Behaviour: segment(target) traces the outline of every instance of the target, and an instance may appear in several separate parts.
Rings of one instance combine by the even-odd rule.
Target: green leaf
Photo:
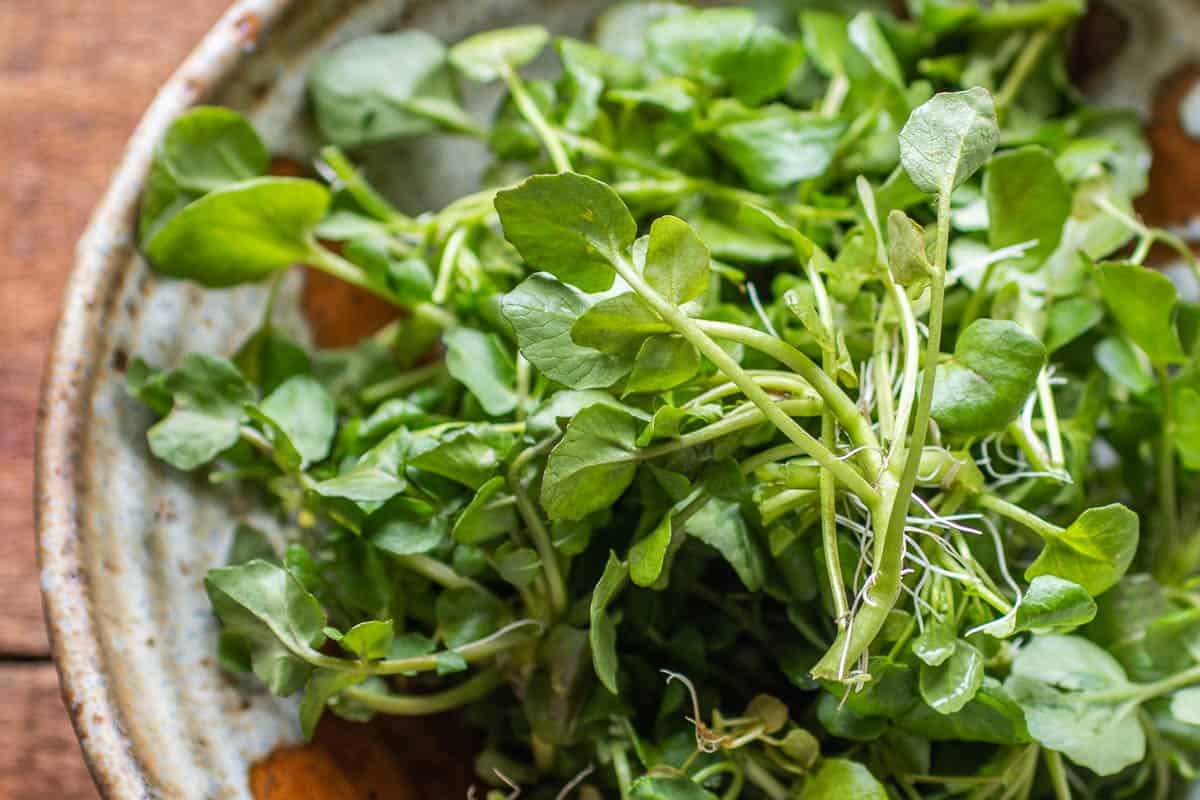
[[[454,524],[452,532],[455,541],[468,544],[480,544],[514,531],[517,526],[516,510],[512,495],[506,492],[507,482],[504,476],[497,475],[482,484],[471,501],[459,515]]]
[[[726,500],[714,499],[709,501],[689,519],[685,527],[687,534],[703,542],[718,551],[733,568],[748,591],[757,592],[762,589],[766,580],[766,561],[761,547],[749,529],[737,502]]]
[[[713,145],[719,154],[738,170],[752,188],[759,191],[770,192],[786,189],[801,181],[819,177],[825,173],[832,163],[845,127],[844,123],[810,113],[782,109],[723,124],[715,130]]]
[[[1119,581],[1129,568],[1138,547],[1140,522],[1137,514],[1119,503],[1086,510],[1066,529],[1057,535],[1047,539],[1045,548],[1025,573],[1027,581],[1041,575],[1052,575],[1078,584],[1094,597],[1100,595]]]
[[[890,212],[887,219],[888,245],[887,251],[890,268],[897,282],[906,286],[920,280],[927,279],[932,270],[923,229],[902,211],[897,209]]]
[[[890,44],[884,34],[875,15],[870,12],[865,11],[857,13],[847,26],[848,40],[868,62],[877,74],[886,80],[889,84],[902,91],[906,88],[903,72]]]
[[[449,589],[439,594],[436,603],[437,634],[449,649],[457,648],[492,634],[500,627],[504,609],[503,605],[495,596],[480,588]]]
[[[272,177],[249,180],[216,190],[190,204],[162,226],[147,243],[147,254],[155,269],[169,276],[192,280],[209,287],[221,287],[260,280],[272,273],[304,261],[311,253],[310,233],[329,205],[329,191],[316,182],[302,179]]]
[[[995,250],[1033,241],[1037,242],[1017,261],[1020,268],[1035,268],[1057,249],[1073,206],[1073,191],[1058,171],[1053,154],[1041,147],[1031,146],[998,154],[989,164],[985,181],[989,226],[989,246]]]
[[[692,220],[694,228],[709,248],[713,257],[745,263],[766,263],[795,255],[792,246],[769,233],[743,226],[734,226],[713,218],[701,216]]]
[[[609,393],[595,390],[583,390],[579,391],[560,391],[552,396],[534,410],[526,419],[526,434],[532,439],[542,439],[559,434],[577,414],[584,409],[597,404],[603,404],[627,413],[642,421],[648,421],[651,417],[644,412],[631,406],[624,405]]]
[[[798,800],[888,800],[889,796],[887,791],[866,766],[855,761],[839,758],[827,758],[822,763],[820,768],[808,781],[798,796]]]
[[[247,380],[259,386],[263,392],[271,393],[291,377],[310,373],[312,368],[309,354],[292,340],[270,326],[264,325],[244,342],[232,359],[234,363]]]
[[[526,588],[541,573],[541,561],[536,551],[529,547],[517,547],[511,542],[505,542],[497,549],[494,558],[495,567],[502,579],[519,588]]]
[[[437,436],[422,436],[414,437],[406,462],[408,466],[443,476],[475,490],[481,486],[499,470],[514,444],[513,435],[485,425],[479,425],[456,429]]]
[[[443,340],[447,348],[446,367],[451,376],[468,388],[479,402],[485,413],[491,416],[504,416],[516,408],[517,398],[515,390],[516,371],[513,360],[499,336],[460,326],[444,333]]]
[[[926,665],[935,667],[943,664],[955,654],[958,642],[956,630],[952,621],[947,618],[935,618],[926,622],[924,631],[913,641],[912,649],[915,655]]]
[[[961,711],[975,696],[982,685],[984,674],[984,658],[972,644],[959,640],[950,658],[937,665],[923,664],[920,669],[919,685],[921,696],[932,709],[941,714],[951,714]]]
[[[318,125],[323,136],[332,143],[348,148],[431,133],[441,126],[454,130],[470,130],[475,126],[457,104],[455,85],[447,67],[445,47],[433,36],[417,29],[357,37],[331,51],[317,62],[309,76],[309,86]]]
[[[1035,577],[1013,611],[1009,614],[983,627],[982,631],[999,638],[1005,638],[1027,631],[1038,633],[1067,631],[1090,622],[1096,616],[1097,606],[1091,595],[1080,585],[1053,575],[1040,575]]]
[[[303,459],[303,465],[323,461],[329,453],[337,426],[337,417],[334,402],[325,387],[314,379],[306,376],[296,376],[286,381],[260,403],[257,409],[280,430]]]
[[[321,718],[328,703],[342,690],[365,681],[368,676],[340,670],[317,669],[305,687],[299,710],[299,716],[302,732],[306,740],[311,741]]]
[[[235,529],[233,538],[226,561],[226,566],[233,566],[257,559],[273,561],[278,559],[278,554],[267,535],[262,531],[250,525],[240,522]]]
[[[359,660],[366,661],[380,660],[389,657],[394,635],[393,621],[370,620],[357,624],[341,636],[338,642],[341,647]]]
[[[1174,410],[1175,444],[1183,465],[1187,470],[1200,471],[1200,393],[1195,389],[1185,387],[1177,391]]]
[[[1004,320],[978,319],[959,335],[953,359],[937,368],[931,415],[943,429],[962,435],[980,435],[1001,430],[1017,417],[1026,399],[1035,387],[1037,378],[1045,363],[1046,353],[1042,344],[1014,322]]]
[[[201,354],[191,354],[185,358],[178,368],[159,377],[156,384],[164,394],[172,398],[173,405],[170,413],[147,432],[148,444],[153,455],[180,469],[191,470],[207,463],[238,442],[240,435],[240,424],[246,417],[245,406],[255,400],[255,392],[231,363],[223,359]]]
[[[140,240],[144,245],[164,223],[198,197],[227,185],[262,175],[267,169],[270,154],[250,123],[239,113],[230,109],[202,105],[186,112],[171,124],[155,152],[146,191],[143,197],[139,227]]]
[[[1170,709],[1172,715],[1175,719],[1190,725],[1200,725],[1200,686],[1177,691],[1171,698]]]
[[[1145,758],[1146,740],[1136,713],[1137,703],[1089,699],[1089,695],[1104,692],[1119,692],[1130,687],[1124,671],[1114,658],[1098,646],[1082,638],[1062,636],[1042,636],[1035,638],[1018,652],[1005,687],[1023,708],[1030,732],[1037,741],[1049,748],[1061,752],[1074,762],[1101,775],[1112,775]]]
[[[1098,342],[1094,350],[1095,361],[1105,374],[1136,395],[1146,395],[1155,388],[1156,382],[1149,363],[1145,356],[1141,355],[1124,336],[1110,336]]]
[[[667,777],[646,775],[636,780],[630,788],[629,797],[633,800],[717,800],[717,796],[706,790],[698,784],[686,777],[680,776]]]
[[[464,39],[450,50],[449,59],[452,65],[468,78],[482,82],[492,82],[502,77],[506,69],[516,70],[537,58],[549,42],[551,34],[541,25],[523,25],[489,31]]]
[[[590,605],[590,623],[589,636],[594,670],[598,679],[613,694],[618,694],[618,657],[616,649],[616,621],[608,608],[623,586],[629,572],[626,564],[622,562],[610,551],[605,570],[593,590]]]
[[[657,334],[646,338],[636,356],[633,369],[626,386],[626,394],[641,393],[656,393],[670,390],[692,379],[700,370],[700,357],[698,351],[689,343],[678,336]]]
[[[665,16],[652,24],[645,37],[651,60],[662,70],[670,74],[689,78],[714,89],[726,89],[746,105],[758,105],[778,95],[784,90],[803,59],[803,49],[771,27],[759,24],[752,9],[719,8],[699,10]]]
[[[1097,301],[1084,297],[1076,296],[1057,301],[1050,306],[1048,313],[1045,340],[1045,345],[1048,353],[1053,353],[1069,344],[1094,328],[1104,319],[1104,309]]]
[[[178,408],[148,430],[147,436],[150,451],[158,458],[181,470],[193,470],[208,463],[238,442],[240,435],[240,426],[237,420],[217,416],[185,408]]]
[[[648,284],[664,298],[677,305],[682,305],[703,295],[708,290],[710,275],[710,257],[708,249],[693,229],[681,219],[671,216],[657,218],[651,226],[644,270],[644,276]]]
[[[634,584],[643,587],[654,587],[662,577],[668,561],[668,556],[672,548],[674,534],[672,518],[674,512],[668,511],[652,531],[630,547],[628,558],[630,577]]]
[[[398,496],[391,499],[370,514],[363,526],[362,533],[365,538],[382,551],[396,555],[413,555],[431,552],[444,542],[448,533],[449,525],[445,515],[435,513],[433,506],[412,497]]]
[[[950,193],[972,176],[990,158],[998,143],[999,135],[994,105],[990,93],[980,87],[959,92],[940,93],[913,111],[900,133],[901,162],[916,187],[927,193]]]
[[[1169,279],[1161,273],[1131,263],[1114,263],[1097,266],[1095,273],[1097,283],[1112,314],[1134,343],[1143,350],[1156,367],[1185,362],[1186,358],[1175,323],[1175,312],[1178,301],[1178,292]]]
[[[533,269],[548,272],[586,292],[605,291],[612,285],[614,277],[612,262],[625,257],[637,234],[636,222],[618,195],[603,182],[572,172],[556,175],[530,177],[517,188],[500,192],[494,201],[506,236]]]
[[[549,456],[543,478],[540,500],[551,520],[576,520],[612,505],[624,492],[636,474],[635,452],[636,424],[634,418],[626,412],[603,405],[594,405],[579,412],[568,427],[562,439]]]
[[[211,602],[227,633],[240,638],[248,647],[255,674],[276,694],[287,695],[297,691],[308,678],[312,668],[299,656],[313,652],[323,642],[326,617],[318,602],[291,573],[279,566],[262,560],[253,560],[245,564],[209,570],[205,578],[205,588]]]
[[[670,325],[660,319],[639,296],[631,292],[627,292],[606,298],[593,306],[582,315],[571,329],[571,337],[577,345],[598,349],[630,359],[634,358],[648,336],[672,332]]]
[[[1003,745],[1014,745],[1030,742],[1029,735],[1022,710],[995,679],[985,677],[979,692],[961,711],[947,715],[939,714],[924,703],[919,703],[901,719],[900,724],[906,730],[933,741],[953,741],[984,742]]]

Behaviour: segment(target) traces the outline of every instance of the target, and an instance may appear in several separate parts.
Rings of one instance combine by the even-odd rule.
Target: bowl
[[[587,0],[242,0],[234,5],[160,92],[134,136],[80,244],[48,366],[39,437],[36,497],[43,597],[63,695],[97,786],[107,798],[248,798],[248,765],[300,736],[294,705],[222,673],[214,657],[216,625],[201,583],[206,569],[224,559],[235,519],[255,512],[234,489],[209,486],[151,459],[144,444],[148,413],[125,394],[123,372],[134,355],[168,366],[192,349],[227,354],[256,322],[265,288],[245,287],[217,292],[155,276],[134,247],[135,218],[154,148],[172,119],[200,102],[229,105],[248,114],[273,151],[305,161],[315,145],[305,108],[304,74],[314,58],[336,44],[371,30],[408,26],[424,28],[449,41],[486,28],[537,20],[560,32],[580,32],[606,2]],[[1088,85],[1100,98],[1150,111],[1154,87],[1200,46],[1200,1],[1160,0],[1140,3],[1131,23],[1109,8],[1083,32],[1097,41],[1085,53],[1106,52],[1106,67],[1091,63]],[[416,209],[462,193],[476,180],[483,156],[469,145],[420,143],[402,153],[380,152],[371,157],[372,174],[403,177],[406,186],[422,187],[403,198]],[[302,278],[298,274],[286,283],[283,305],[294,335],[307,335],[300,304]],[[1166,142],[1185,123],[1171,107]]]

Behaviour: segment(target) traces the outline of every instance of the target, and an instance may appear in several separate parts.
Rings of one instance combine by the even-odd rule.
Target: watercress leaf
[[[897,282],[906,286],[920,280],[927,279],[932,269],[928,254],[924,232],[920,225],[907,216],[903,211],[896,209],[890,212],[887,219],[888,245],[887,250],[890,269]]]
[[[1058,171],[1052,154],[1042,147],[1030,146],[998,154],[988,165],[985,186],[989,225],[989,244],[993,250],[1036,241],[1016,263],[1021,268],[1036,267],[1057,249],[1073,206],[1073,192]]]
[[[1019,325],[1007,320],[978,319],[959,335],[952,360],[937,367],[931,415],[944,430],[966,435],[982,435],[1002,429],[1018,415],[1026,399],[1033,390],[1046,358],[1045,347]]]
[[[481,485],[472,499],[455,520],[452,532],[455,541],[468,544],[480,544],[491,540],[515,530],[517,525],[516,513],[512,496],[505,491],[507,484],[505,477],[498,474]]]
[[[492,634],[499,628],[504,614],[504,607],[496,597],[484,589],[470,587],[445,590],[439,595],[436,602],[437,635],[451,650]]]
[[[725,259],[742,263],[766,263],[786,258],[794,254],[791,246],[774,235],[757,229],[731,225],[712,217],[702,216],[692,220],[693,227],[709,248],[714,258]]]
[[[348,671],[325,669],[318,669],[312,675],[305,687],[299,710],[299,718],[302,732],[306,740],[311,741],[321,718],[329,702],[342,690],[365,681],[368,676]]]
[[[611,550],[604,571],[593,590],[590,605],[590,623],[589,636],[594,670],[598,679],[613,694],[618,694],[618,657],[616,649],[616,621],[609,608],[613,600],[623,587],[629,571],[627,565],[620,561]]]
[[[574,343],[571,333],[572,327],[591,305],[591,301],[578,290],[543,273],[536,273],[500,299],[502,314],[515,331],[521,353],[544,375],[549,379],[575,389],[590,389],[610,386],[629,372],[630,366],[627,361],[609,353]]]
[[[542,439],[559,433],[568,422],[584,409],[597,404],[603,404],[630,414],[641,421],[648,421],[651,417],[641,410],[623,404],[607,392],[595,390],[582,390],[578,391],[561,391],[556,393],[539,406],[526,419],[526,434],[533,439]]]
[[[806,10],[801,13],[800,24],[806,49],[818,68],[827,76],[844,76],[847,72],[846,62],[852,50],[849,38],[848,21],[845,15],[829,11]]]
[[[666,299],[677,305],[682,305],[699,297],[707,291],[710,278],[710,255],[707,247],[694,230],[684,220],[671,216],[657,218],[651,226],[648,248],[645,261],[644,276],[648,284]]]
[[[516,407],[517,397],[515,389],[516,371],[513,359],[498,336],[461,326],[446,332],[442,337],[447,349],[446,364],[449,374],[465,386],[479,402],[485,413],[491,416],[501,416],[509,413]]]
[[[823,728],[831,735],[856,742],[870,742],[878,739],[887,731],[889,724],[887,718],[880,716],[869,716],[858,713],[847,705],[839,703],[838,697],[825,692],[820,695],[817,706],[817,718]]]
[[[533,176],[516,188],[498,193],[495,203],[506,236],[533,269],[548,272],[586,292],[606,291],[614,281],[613,262],[624,257],[637,235],[636,222],[618,195],[607,185],[593,178],[573,173]]]
[[[1151,366],[1147,359],[1123,336],[1109,336],[1097,343],[1094,349],[1094,356],[1096,363],[1106,375],[1136,395],[1144,395],[1152,391],[1156,385]]]
[[[250,123],[236,111],[222,107],[200,106],[186,112],[171,124],[155,152],[148,184],[141,211],[140,234],[144,244],[163,223],[197,197],[226,185],[263,175],[268,165],[270,154]]]
[[[324,214],[329,204],[329,191],[317,182],[302,179],[269,177],[236,183],[214,191],[190,204],[159,228],[146,244],[146,253],[157,271],[173,277],[189,279],[210,287],[219,287],[254,281],[305,260],[311,252],[310,232]]]
[[[1006,638],[1022,632],[1056,632],[1069,630],[1090,622],[1096,616],[1097,606],[1091,595],[1080,585],[1053,575],[1040,575],[1035,577],[1022,597],[1013,612],[982,628],[982,631],[999,638]]]
[[[1200,725],[1200,688],[1194,687],[1178,691],[1171,697],[1170,709],[1172,716],[1179,721],[1192,725]]]
[[[495,474],[512,448],[515,440],[511,434],[485,425],[480,425],[456,429],[438,436],[415,436],[406,461],[408,466],[443,476],[475,490]]]
[[[761,591],[766,579],[765,559],[760,545],[748,527],[737,502],[726,500],[712,499],[689,519],[685,527],[687,534],[717,550],[733,568],[746,588],[753,592]]]
[[[972,176],[990,158],[998,143],[999,133],[993,101],[989,92],[981,87],[959,92],[939,93],[913,111],[900,133],[901,162],[916,187],[927,193],[950,193]]]
[[[628,554],[629,574],[632,581],[637,585],[643,587],[655,587],[662,577],[668,562],[668,557],[675,533],[672,518],[674,513],[668,512],[648,535],[637,541],[631,546]]]
[[[832,163],[845,127],[843,122],[806,112],[781,109],[722,124],[714,131],[713,146],[722,157],[738,170],[752,188],[759,191],[770,192],[786,189],[801,181],[822,176]]]
[[[240,437],[240,426],[237,420],[214,415],[207,412],[178,407],[148,430],[147,437],[150,451],[158,458],[180,470],[190,471],[208,463],[237,443]]]
[[[1200,393],[1195,389],[1184,387],[1177,391],[1174,409],[1175,444],[1183,465],[1187,470],[1200,471]]]
[[[635,359],[633,369],[626,386],[626,393],[656,393],[666,391],[685,383],[698,373],[700,366],[700,357],[698,352],[690,343],[678,336],[658,334],[646,337]]]
[[[1022,709],[995,679],[986,676],[976,696],[958,712],[947,715],[940,714],[924,703],[918,703],[901,719],[900,724],[906,730],[933,741],[964,741],[985,742],[1003,745],[1015,745],[1031,741]]]
[[[1093,329],[1104,319],[1104,308],[1096,301],[1087,297],[1077,296],[1063,299],[1054,303],[1049,307],[1046,326],[1045,341],[1047,353],[1053,353],[1069,344]]]
[[[1025,573],[1027,581],[1042,575],[1052,575],[1078,584],[1094,597],[1111,588],[1127,571],[1137,550],[1140,524],[1138,515],[1123,505],[1116,503],[1086,510],[1066,529],[1056,536],[1047,539],[1045,548]]]
[[[1178,301],[1178,291],[1164,274],[1130,263],[1112,263],[1098,266],[1095,272],[1096,281],[1112,314],[1127,334],[1146,354],[1157,368],[1184,362],[1186,358],[1175,323],[1175,312]]]
[[[576,520],[610,506],[621,496],[632,481],[637,471],[635,441],[637,433],[635,419],[627,412],[604,405],[594,405],[580,411],[571,422],[559,443],[550,454],[543,477],[540,500],[551,520]]]
[[[263,392],[271,393],[291,377],[311,373],[311,360],[306,351],[288,337],[267,324],[258,330],[242,344],[232,361],[247,380],[261,388]]]
[[[1119,691],[1130,687],[1124,671],[1112,656],[1096,645],[1082,638],[1052,635],[1036,637],[1018,652],[1005,688],[1023,708],[1030,732],[1037,741],[1101,775],[1112,775],[1145,757],[1145,736],[1136,715],[1137,704],[1088,698],[1091,693]]]
[[[717,800],[717,796],[707,790],[689,778],[682,776],[661,776],[647,775],[637,779],[630,788],[629,797],[633,800]]]
[[[575,344],[600,350],[632,360],[636,355],[649,335],[670,333],[672,329],[636,294],[628,292],[609,297],[597,303],[585,312],[571,328],[571,337]]]
[[[450,527],[445,515],[435,513],[435,508],[420,500],[404,496],[398,496],[391,499],[370,514],[363,526],[362,533],[365,538],[382,551],[396,555],[413,555],[427,553],[435,549],[444,542]]]
[[[470,37],[461,41],[450,50],[449,57],[450,63],[466,77],[481,82],[490,82],[501,78],[506,70],[516,70],[537,58],[550,41],[550,33],[541,25],[523,25],[488,31]]]
[[[226,565],[231,566],[242,564],[252,560],[258,559],[273,561],[278,559],[278,555],[268,536],[262,531],[250,525],[240,522],[235,529],[232,541],[226,561]]]
[[[984,660],[982,655],[973,645],[961,640],[956,643],[952,656],[938,665],[923,664],[920,669],[919,685],[921,697],[935,711],[941,714],[951,714],[961,711],[975,696],[981,687],[984,676]]]
[[[366,453],[355,463],[343,469],[339,475],[319,482],[312,487],[313,491],[324,497],[345,499],[362,503],[384,502],[404,491],[407,486],[407,481],[400,472],[401,461],[408,445],[407,432],[400,430],[390,435]]]
[[[495,567],[502,579],[519,588],[525,588],[537,577],[541,570],[541,561],[536,551],[529,547],[519,547],[510,542],[505,542],[497,550],[494,556]]]
[[[211,602],[226,631],[243,639],[248,647],[254,672],[274,694],[287,695],[299,689],[307,679],[312,669],[299,657],[319,647],[323,640],[326,617],[319,603],[288,571],[277,565],[261,560],[253,560],[244,564],[210,569],[205,578],[205,588]]]
[[[391,620],[371,620],[357,624],[340,636],[338,643],[346,652],[363,661],[381,660],[389,656],[394,636],[394,626]]]
[[[688,427],[694,424],[705,424],[717,421],[723,416],[723,411],[719,403],[696,406],[678,407],[665,405],[657,409],[650,421],[638,436],[637,443],[639,447],[645,447],[657,439],[676,438]]]
[[[470,130],[475,126],[457,104],[455,87],[447,66],[445,48],[437,38],[423,31],[407,30],[394,33],[370,35],[353,39],[333,50],[318,61],[310,74],[309,85],[318,125],[323,136],[336,145],[353,148],[369,144],[431,133],[441,125],[452,130]]]
[[[257,409],[281,431],[303,459],[303,465],[322,461],[329,453],[337,425],[336,409],[333,400],[323,385],[309,376],[296,376],[286,381],[260,403]]]
[[[848,40],[866,60],[877,74],[894,87],[902,91],[906,88],[903,71],[890,44],[884,34],[875,15],[868,11],[862,11],[855,15],[850,21],[846,29]]]
[[[618,87],[629,87],[637,84],[641,77],[641,70],[637,64],[604,49],[575,39],[559,38],[555,43],[563,68],[565,91],[570,100],[563,116],[563,125],[574,132],[583,132],[593,128],[598,117],[600,101],[606,86]]]
[[[946,617],[930,619],[925,624],[925,629],[913,642],[912,648],[915,655],[925,664],[933,667],[940,666],[953,656],[957,648],[958,641],[955,627],[950,619]]]
[[[836,797],[840,800],[888,800],[888,792],[866,766],[858,762],[842,758],[827,758],[822,763],[820,768],[807,782],[798,796],[799,800],[832,800]]]

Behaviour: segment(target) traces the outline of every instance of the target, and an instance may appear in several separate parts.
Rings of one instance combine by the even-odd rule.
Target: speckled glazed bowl
[[[134,355],[168,366],[193,349],[227,354],[255,322],[264,291],[257,286],[217,292],[154,277],[134,249],[135,215],[154,147],[173,118],[197,102],[223,103],[247,112],[274,151],[305,160],[311,151],[304,104],[304,74],[315,55],[341,41],[370,30],[417,25],[450,41],[483,28],[536,20],[560,31],[579,32],[606,2],[599,0],[242,0],[236,3],[164,88],[143,120],[78,249],[78,263],[66,292],[63,316],[50,358],[40,435],[37,490],[42,590],[64,697],[97,784],[108,798],[247,798],[247,767],[277,746],[300,736],[292,706],[248,685],[241,685],[220,671],[213,657],[216,626],[201,584],[204,572],[225,554],[234,516],[253,512],[235,492],[210,487],[151,460],[144,445],[148,414],[125,396],[123,368]],[[1164,0],[1139,7],[1137,22],[1113,68],[1096,76],[1094,86],[1103,97],[1147,111],[1152,87],[1189,52],[1200,50],[1200,0]],[[404,178],[404,204],[419,207],[465,191],[477,179],[482,154],[466,149],[421,144],[374,166]],[[298,280],[289,292],[295,333],[304,333],[297,305]]]

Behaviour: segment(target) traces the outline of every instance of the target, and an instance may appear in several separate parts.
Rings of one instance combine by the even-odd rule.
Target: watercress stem
[[[1049,370],[1043,369],[1039,375],[1037,389],[1042,415],[1046,429],[1046,436],[1050,453],[1051,466],[1057,471],[1061,471],[1065,469],[1066,462],[1063,442],[1055,400],[1050,380]]]
[[[320,152],[321,161],[328,167],[359,206],[371,216],[384,223],[409,227],[414,224],[414,220],[402,214],[397,210],[364,179],[358,170],[338,147],[330,145],[323,148]]]
[[[468,231],[467,227],[463,226],[455,229],[449,238],[443,251],[439,266],[436,283],[432,293],[431,299],[433,303],[440,306],[446,302],[457,266],[459,255],[465,242]]]
[[[998,116],[1002,116],[1014,101],[1056,33],[1057,26],[1040,29],[1031,35],[995,96],[995,107]]]
[[[389,290],[370,281],[367,276],[359,267],[321,246],[313,239],[309,244],[309,253],[310,265],[338,279],[372,294],[398,307],[409,307],[415,316],[419,316],[436,323],[443,328],[449,328],[457,325],[457,321],[453,315],[434,304],[424,303],[409,306]]]
[[[1057,538],[1062,535],[1063,529],[1044,520],[1040,517],[993,494],[985,492],[978,496],[977,501],[981,506],[1025,527],[1047,540]]]
[[[427,383],[442,374],[445,368],[443,362],[439,361],[398,374],[393,377],[366,387],[360,392],[359,397],[362,402],[367,405],[373,405]]]
[[[761,424],[767,418],[762,410],[750,402],[734,410],[721,419],[706,426],[673,439],[639,450],[635,456],[636,460],[646,461],[711,442],[723,437]],[[778,408],[788,415],[806,417],[820,413],[821,404],[814,399],[790,400],[776,401]]]
[[[557,444],[559,436],[552,436],[535,445],[524,450],[514,459],[507,476],[507,482],[516,499],[518,509],[541,560],[543,573],[546,581],[551,612],[556,618],[565,611],[567,603],[566,588],[559,559],[550,534],[537,508],[522,481],[522,473],[527,465],[549,452]]]
[[[535,130],[542,141],[557,172],[572,172],[571,161],[556,130],[546,119],[529,93],[517,72],[509,64],[502,64],[500,71],[501,75],[508,87],[517,108]]]
[[[470,678],[453,688],[439,692],[423,695],[404,695],[384,694],[357,687],[350,687],[342,690],[341,694],[361,705],[379,712],[399,716],[425,716],[451,710],[482,699],[504,683],[502,675],[496,669],[489,669]]]
[[[1071,793],[1061,755],[1056,751],[1046,749],[1044,753],[1047,769],[1050,776],[1056,800],[1071,800]]]
[[[439,662],[439,653],[403,659],[390,659],[373,662],[364,662],[335,657],[316,652],[305,654],[305,660],[318,667],[363,675],[402,675],[436,670]],[[533,626],[544,629],[540,624],[530,620],[523,620],[504,627],[488,636],[447,651],[456,654],[468,663],[476,663],[533,641],[523,629]]]
[[[1167,540],[1174,545],[1180,541],[1177,479],[1176,474],[1174,410],[1173,395],[1169,373],[1165,367],[1157,367],[1159,385],[1163,404],[1163,423],[1158,455],[1159,485],[1159,497],[1166,524]]]

